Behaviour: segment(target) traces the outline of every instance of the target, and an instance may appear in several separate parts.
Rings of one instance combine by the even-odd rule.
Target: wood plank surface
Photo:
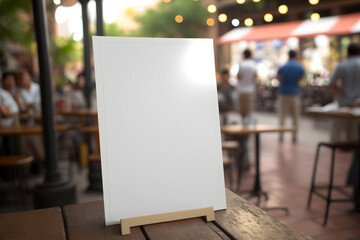
[[[19,125],[21,126],[7,127],[0,127],[0,136],[11,135],[29,135],[42,134],[42,126],[40,125],[29,126],[25,125]],[[66,131],[71,129],[74,127],[71,125],[66,124],[62,124],[60,125],[56,125],[56,131],[60,132],[62,131]]]
[[[215,212],[216,225],[221,229],[230,234],[233,239],[241,239],[245,240],[262,239],[272,240],[285,239],[311,239],[311,238],[300,232],[291,228],[283,222],[271,216],[261,209],[253,205],[244,199],[229,190],[226,191],[228,209]]]
[[[230,239],[223,233],[219,234],[220,230],[216,229],[213,229],[211,222],[207,223],[204,219],[200,218],[195,218],[191,219],[157,224],[142,226],[150,239],[157,239],[162,240],[168,239],[187,240],[210,239]]]
[[[112,240],[123,239],[134,240],[132,239],[140,240],[144,240],[145,238],[140,228],[141,227],[137,227],[131,228],[131,234],[124,236],[121,235],[120,225],[105,226],[104,206],[103,201],[96,201],[92,202],[70,205],[66,206],[63,208],[65,219],[65,225],[68,232],[69,240],[86,240],[91,240],[108,239]]]
[[[55,240],[65,240],[66,238],[63,222],[63,220],[60,208],[56,207],[57,208],[51,208],[36,210],[12,213],[2,214],[0,216],[0,239],[7,239],[12,240],[23,239],[46,240],[50,239]]]
[[[233,125],[227,125],[221,127],[221,131],[227,134],[235,135],[250,134],[258,133],[271,132],[282,132],[295,131],[295,129],[293,128],[289,128],[273,125],[261,125],[251,126]]]
[[[329,112],[325,112],[313,110],[311,110],[311,108],[305,110],[306,114],[313,115],[311,116],[324,117],[336,118],[351,119],[360,119],[360,115],[356,115],[350,112],[344,112],[339,111]]]

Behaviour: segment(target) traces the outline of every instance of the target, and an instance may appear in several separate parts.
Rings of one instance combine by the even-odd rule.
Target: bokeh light
[[[163,0],[164,3],[169,3],[173,0]]]
[[[183,17],[181,15],[177,15],[175,18],[175,21],[178,23],[182,23],[183,21]]]
[[[215,13],[217,10],[216,6],[212,4],[208,6],[207,10],[211,13]]]
[[[320,18],[320,14],[318,13],[313,13],[312,15],[311,13],[310,19],[313,21],[318,21]]]
[[[313,5],[315,5],[319,3],[319,0],[309,0],[309,3]]]
[[[215,24],[215,20],[212,18],[208,18],[206,23],[207,23],[208,26],[213,26]]]
[[[53,0],[53,3],[56,5],[60,5],[61,4],[61,0]]]
[[[280,5],[278,9],[279,13],[282,14],[286,14],[288,11],[288,7],[285,5]]]
[[[260,2],[262,0],[253,0],[253,2]]]
[[[227,15],[223,13],[219,15],[218,18],[220,22],[226,22],[227,20]]]
[[[238,5],[239,4],[241,4],[245,3],[245,0],[237,0]]]
[[[269,13],[268,13],[264,15],[264,20],[267,22],[271,22],[273,19],[273,15]]]
[[[246,18],[244,21],[245,26],[249,26],[248,27],[253,25],[253,20],[250,18]]]
[[[231,22],[234,27],[238,27],[240,25],[240,21],[237,19],[233,19]]]

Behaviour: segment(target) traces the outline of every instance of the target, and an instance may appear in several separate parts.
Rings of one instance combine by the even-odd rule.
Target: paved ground
[[[282,143],[278,143],[278,134],[274,133],[261,134],[261,178],[263,190],[268,192],[270,200],[261,199],[260,207],[272,207],[281,206],[289,208],[290,212],[288,216],[282,211],[269,210],[270,214],[282,220],[291,226],[317,239],[360,239],[360,213],[351,212],[352,203],[333,203],[330,208],[330,215],[327,227],[321,227],[325,210],[325,201],[315,196],[311,207],[307,210],[306,206],[316,146],[319,141],[326,141],[329,137],[329,121],[325,119],[315,119],[308,117],[301,117],[300,131],[297,145],[292,143],[290,134],[286,135]],[[88,185],[87,176],[87,170],[74,167],[74,178],[77,183],[78,198],[79,202],[85,202],[102,199],[102,193],[91,192],[85,191]],[[351,153],[337,153],[335,180],[336,184],[344,184],[348,168],[351,161]],[[250,152],[250,169],[241,177],[239,193],[244,190],[253,188],[254,172],[254,156],[251,143]],[[328,179],[330,152],[325,150],[321,154],[318,177],[320,183],[327,183]],[[277,124],[277,118],[275,114],[255,113],[256,122],[260,124]],[[17,205],[5,205],[0,203],[0,212],[18,211]],[[31,185],[33,186],[41,181],[41,177],[32,178]],[[226,186],[235,190],[237,181],[231,185],[228,180]],[[61,164],[64,171],[66,171],[66,162]],[[31,201],[29,199],[27,208],[31,209]],[[250,199],[251,202],[256,203],[256,199]],[[251,137],[250,143],[254,142]]]

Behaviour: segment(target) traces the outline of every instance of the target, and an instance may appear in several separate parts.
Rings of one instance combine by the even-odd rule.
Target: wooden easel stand
[[[171,221],[182,220],[192,218],[201,217],[205,216],[207,221],[214,221],[215,217],[213,207],[208,207],[204,208],[181,211],[167,213],[157,214],[145,216],[122,219],[121,220],[121,234],[126,235],[130,234],[130,227],[145,225]]]

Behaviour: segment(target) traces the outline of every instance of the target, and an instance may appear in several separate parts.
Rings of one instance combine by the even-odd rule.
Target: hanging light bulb
[[[269,13],[268,13],[264,15],[264,20],[267,22],[271,22],[273,19],[273,15]]]
[[[208,18],[207,20],[207,24],[208,26],[212,26],[216,23],[215,22],[213,18]]]
[[[318,13],[313,13],[312,15],[311,13],[310,19],[313,21],[318,21],[320,18],[320,14]]]
[[[238,27],[240,25],[240,21],[237,19],[233,19],[231,22],[234,27]]]
[[[224,14],[220,14],[218,18],[220,22],[226,22],[227,20],[227,15],[223,13]]]
[[[309,3],[313,5],[315,5],[319,3],[319,0],[309,0]]]
[[[248,27],[253,25],[253,20],[250,18],[246,18],[244,21],[245,26],[249,26]]]
[[[213,13],[215,13],[217,10],[216,6],[212,4],[207,7],[208,12]]]
[[[181,15],[177,15],[175,18],[175,21],[178,23],[182,23],[183,21],[183,17]]]
[[[286,5],[283,5],[279,6],[278,10],[280,14],[286,14],[288,11],[288,7]]]

